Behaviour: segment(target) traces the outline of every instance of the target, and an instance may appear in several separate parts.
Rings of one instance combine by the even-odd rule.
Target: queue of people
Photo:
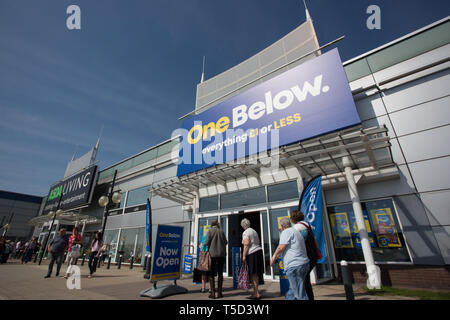
[[[67,264],[67,269],[63,277],[67,279],[72,272],[73,266],[81,255],[82,247],[82,238],[77,227],[74,228],[70,237],[66,233],[66,229],[62,228],[48,244],[47,249],[49,256],[49,263],[47,273],[44,278],[50,278],[53,272],[53,268],[56,262],[56,271],[55,275],[59,276],[65,257]],[[42,245],[33,237],[31,240],[26,242],[21,240],[15,242],[1,237],[0,240],[0,264],[6,263],[10,257],[13,259],[20,259],[22,264],[30,262],[33,258],[38,256]],[[89,252],[89,274],[88,278],[92,278],[96,271],[99,260],[104,259],[109,249],[109,244],[103,244],[103,237],[101,232],[97,232],[87,251]]]
[[[0,263],[2,264],[7,263],[9,258],[14,259],[20,259],[22,264],[31,261],[34,255],[38,254],[41,245],[36,238],[32,238],[31,240],[26,242],[21,240],[15,241],[8,240],[1,236],[0,241]]]
[[[286,295],[286,300],[315,300],[310,280],[310,273],[315,265],[316,261],[310,261],[305,243],[309,236],[308,228],[312,227],[304,221],[304,214],[300,211],[292,211],[290,217],[285,217],[280,220],[281,231],[279,243],[270,261],[271,266],[275,265],[280,255],[283,262],[284,270],[289,282],[289,290]],[[217,220],[212,220],[210,230],[199,240],[199,247],[201,252],[209,252],[211,259],[211,265],[209,271],[201,271],[201,292],[208,292],[206,287],[209,282],[209,299],[223,298],[223,272],[226,259],[226,246],[228,242]],[[249,281],[253,289],[249,299],[261,299],[261,294],[259,288],[264,282],[264,264],[263,251],[258,233],[252,228],[249,220],[245,218],[241,220],[241,226],[244,230],[242,237],[243,249],[241,259],[241,265],[246,264]],[[217,275],[217,287],[214,279]]]

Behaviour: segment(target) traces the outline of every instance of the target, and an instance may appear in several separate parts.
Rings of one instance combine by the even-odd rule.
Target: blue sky
[[[97,158],[101,169],[169,138],[173,130],[180,126],[179,117],[194,109],[196,86],[201,77],[202,57],[206,56],[206,79],[224,71],[248,58],[285,35],[306,20],[302,0],[95,0],[0,0],[0,189],[43,196],[48,193],[50,185],[62,178],[68,162],[76,150],[76,156],[82,155],[94,145],[103,125],[101,145]],[[343,62],[447,16],[450,11],[450,2],[445,0],[429,1],[307,0],[308,7],[314,21],[319,41],[322,45],[343,35],[347,36],[338,45]],[[81,30],[68,30],[66,26],[66,8],[74,3],[81,8]],[[376,3],[381,9],[381,30],[366,29],[366,7]]]

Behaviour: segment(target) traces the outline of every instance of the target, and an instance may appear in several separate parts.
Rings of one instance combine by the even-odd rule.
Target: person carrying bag
[[[248,290],[250,287],[248,273],[248,267],[246,262],[244,262],[240,269],[240,272],[238,278],[238,289]]]
[[[224,233],[220,228],[219,224],[217,220],[213,220],[211,223],[211,228],[208,232],[206,238],[206,243],[211,260],[209,277],[211,294],[210,293],[209,298],[214,299],[216,298],[215,293],[215,280],[214,278],[217,273],[218,279],[218,283],[217,298],[222,298],[223,274],[224,267],[226,256],[226,250],[227,240]]]

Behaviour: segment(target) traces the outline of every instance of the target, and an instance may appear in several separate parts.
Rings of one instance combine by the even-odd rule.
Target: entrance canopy
[[[99,223],[102,221],[95,217],[87,215],[84,215],[73,212],[65,212],[56,218],[61,224],[71,225],[77,223],[81,223],[92,224]],[[48,222],[52,221],[54,215],[42,215],[32,219],[28,222],[30,225],[37,226],[41,226]]]
[[[352,163],[353,173],[358,183],[364,183],[395,178],[399,177],[398,169],[392,159],[388,131],[385,126],[362,129],[361,125],[279,148],[266,153],[228,163],[218,165],[178,177],[172,178],[154,185],[151,190],[152,193],[185,205],[191,205],[201,189],[212,185],[225,186],[227,182],[248,177],[254,177],[260,181],[260,185],[265,185],[261,181],[261,173],[268,174],[274,169],[269,167],[268,163],[273,164],[274,160],[278,161],[279,169],[296,168],[301,177],[308,180],[318,175],[322,176],[323,189],[344,186],[346,182],[342,159],[348,156]]]

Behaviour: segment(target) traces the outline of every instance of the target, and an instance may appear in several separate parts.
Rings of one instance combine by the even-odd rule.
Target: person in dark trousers
[[[243,250],[242,259],[242,265],[247,262],[249,279],[253,285],[253,293],[250,297],[250,299],[260,299],[261,297],[259,290],[259,285],[264,283],[263,277],[264,269],[264,264],[261,243],[257,232],[252,228],[249,220],[245,218],[241,222],[241,226],[244,230],[242,237]]]
[[[223,280],[223,271],[225,262],[226,254],[226,250],[227,240],[224,233],[220,228],[219,224],[217,220],[213,220],[211,223],[211,228],[208,232],[206,238],[206,245],[209,249],[211,257],[211,271],[209,274],[210,289],[211,291],[209,298],[214,299],[216,298],[215,293],[215,276],[217,273],[218,277],[217,298],[222,298]]]
[[[33,237],[33,239],[29,242],[22,259],[22,263],[26,263],[25,264],[32,260],[32,256],[37,245],[37,239]]]
[[[308,232],[307,228],[312,226],[304,221],[304,215],[301,211],[295,210],[296,211],[292,211],[290,215],[291,221],[294,225],[294,228],[301,233],[306,242],[306,240],[308,236]],[[310,261],[310,267],[305,279],[304,285],[309,300],[314,300],[314,295],[312,287],[310,278],[310,274],[316,264],[312,261]]]
[[[59,276],[59,273],[64,260],[64,254],[66,249],[68,245],[68,238],[66,234],[66,231],[63,227],[59,232],[59,234],[54,237],[48,246],[48,251],[51,255],[50,264],[49,262],[48,272],[45,278],[50,278],[52,273],[54,262],[55,264],[55,260],[57,264],[56,276]]]
[[[93,274],[96,270],[98,263],[99,258],[102,251],[101,249],[103,245],[102,233],[100,231],[95,234],[95,237],[91,244],[91,251],[88,264],[90,272],[88,278],[92,278]]]

